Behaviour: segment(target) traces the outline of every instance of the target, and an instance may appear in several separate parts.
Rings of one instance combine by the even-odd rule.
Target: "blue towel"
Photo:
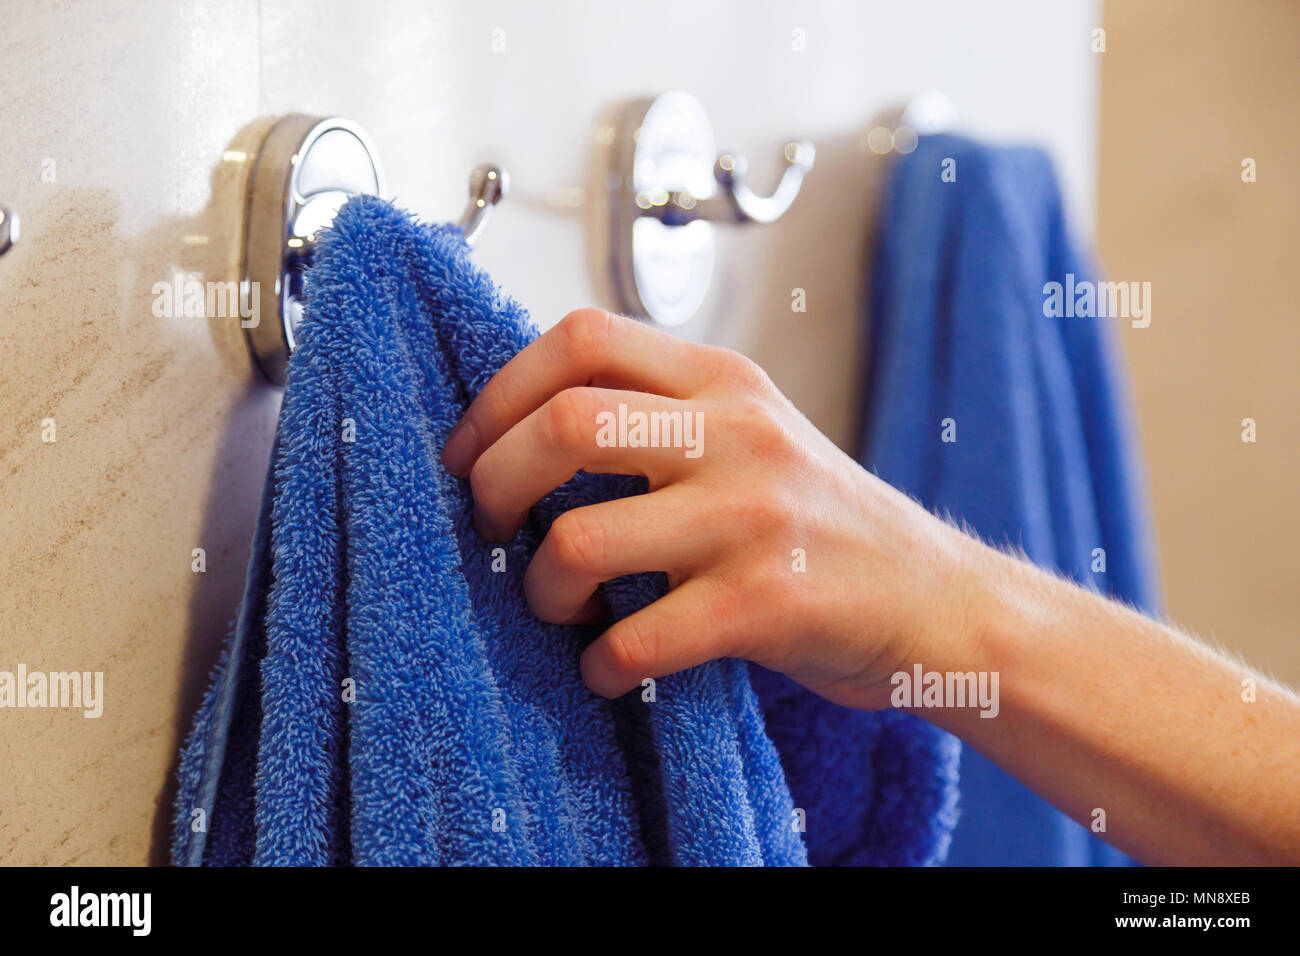
[[[1087,280],[1095,271],[1072,247],[1052,166],[1040,151],[1024,148],[992,148],[951,136],[924,137],[914,152],[900,159],[888,185],[872,274],[871,325],[861,461],[885,479],[931,508],[967,523],[989,542],[1022,548],[1031,560],[1146,610],[1158,604],[1125,390],[1112,353],[1112,318],[1049,318],[1044,316],[1045,283]],[[962,810],[948,862],[955,865],[1098,865],[1132,862],[1062,814],[968,747],[961,765]],[[954,419],[956,442],[941,442],[941,421]],[[946,159],[955,160],[955,182],[940,178]],[[1105,573],[1092,571],[1098,549],[1104,549]]]
[[[474,534],[468,485],[440,468],[437,453],[469,401],[498,369],[537,334],[524,312],[472,264],[460,233],[449,227],[424,227],[376,198],[347,203],[319,243],[307,284],[308,312],[291,368],[240,614],[182,755],[172,861],[189,865],[286,864],[806,864],[810,846],[844,825],[832,794],[796,807],[781,761],[805,757],[776,751],[743,662],[725,659],[658,681],[652,703],[636,691],[612,703],[591,694],[581,682],[577,658],[598,631],[544,624],[529,613],[522,591],[523,571],[552,520],[567,508],[645,491],[644,479],[580,474],[533,509],[527,527],[500,551]],[[860,756],[873,790],[848,792],[855,842],[877,847],[883,860],[929,861],[950,831],[955,749],[940,740],[945,765],[900,728],[900,714],[888,714]],[[629,614],[665,592],[666,580],[656,574],[632,576],[604,585],[614,617]],[[837,760],[836,742],[786,711],[822,759]]]

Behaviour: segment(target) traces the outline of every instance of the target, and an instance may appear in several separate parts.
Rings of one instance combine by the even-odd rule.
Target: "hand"
[[[742,657],[785,674],[832,701],[858,708],[888,707],[890,674],[917,661],[934,668],[951,659],[966,636],[969,599],[963,570],[972,560],[971,541],[857,465],[803,417],[754,363],[732,351],[689,343],[634,321],[591,309],[573,312],[517,355],[485,387],[446,442],[442,460],[450,472],[470,479],[477,529],[487,540],[506,541],[520,529],[531,505],[579,471],[644,475],[649,481],[649,494],[573,509],[556,519],[525,573],[526,598],[537,617],[556,624],[600,621],[599,583],[632,572],[666,571],[669,594],[609,628],[581,657],[582,674],[593,691],[608,697],[624,694],[647,677],[659,677],[720,657]],[[654,415],[662,425],[658,447],[632,447],[639,414]]]

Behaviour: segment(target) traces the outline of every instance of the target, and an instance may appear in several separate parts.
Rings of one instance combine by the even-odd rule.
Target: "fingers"
[[[484,388],[448,438],[442,456],[444,466],[454,475],[465,476],[481,453],[515,425],[556,394],[568,388],[590,385],[626,388],[680,398],[687,397],[708,383],[713,372],[710,357],[713,353],[644,324],[597,309],[585,309],[571,313],[510,360]]]
[[[695,497],[677,486],[652,493],[583,507],[566,512],[555,521],[529,564],[523,584],[529,605],[540,619],[554,623],[593,623],[592,612],[601,606],[592,600],[599,584],[626,574],[661,571],[676,579],[687,574],[720,550],[716,529],[690,507]]]
[[[475,523],[481,535],[490,540],[508,540],[522,525],[531,506],[580,470],[599,473],[645,475],[654,488],[688,473],[703,447],[702,413],[679,400],[646,394],[585,387],[565,389],[510,429],[479,456],[469,475],[475,504]],[[629,426],[632,422],[642,426],[636,433]]]
[[[584,680],[594,692],[605,697],[617,697],[640,685],[644,679],[665,676],[721,657],[742,656],[743,635],[736,631],[740,615],[722,587],[706,577],[692,578],[640,611],[614,624],[583,653],[580,664]]]

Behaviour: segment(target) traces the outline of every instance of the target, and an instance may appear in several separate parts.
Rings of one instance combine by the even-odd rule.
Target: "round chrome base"
[[[604,200],[610,229],[607,268],[621,310],[670,326],[681,325],[694,315],[707,295],[714,267],[715,231],[712,224],[702,220],[674,226],[645,214],[649,203],[677,192],[701,199],[712,197],[717,188],[713,172],[716,150],[712,128],[702,105],[688,93],[677,91],[627,103],[615,117],[607,157]]]
[[[292,114],[279,119],[264,138],[253,163],[248,182],[241,286],[242,314],[259,318],[247,331],[250,347],[260,369],[273,384],[284,384],[303,306],[301,296],[304,269],[310,265],[315,235],[331,223],[338,210],[352,195],[382,193],[383,180],[375,150],[363,130],[349,120]]]

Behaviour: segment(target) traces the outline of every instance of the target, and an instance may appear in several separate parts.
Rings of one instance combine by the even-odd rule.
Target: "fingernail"
[[[472,423],[464,419],[452,430],[443,448],[442,459],[445,468],[454,475],[461,477],[468,473],[475,453],[477,434]]]

